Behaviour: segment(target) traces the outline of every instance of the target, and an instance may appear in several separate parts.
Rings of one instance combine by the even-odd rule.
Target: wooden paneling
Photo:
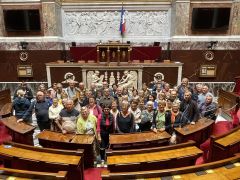
[[[240,50],[214,50],[215,56],[213,61],[209,62],[205,60],[203,54],[206,51],[200,50],[171,50],[171,61],[178,61],[184,63],[183,68],[183,77],[189,77],[191,81],[211,81],[215,82],[222,81],[234,81],[234,77],[239,76],[239,69],[240,63],[239,58],[240,54]],[[22,80],[17,77],[17,64],[33,64],[33,77],[30,81],[47,81],[45,63],[56,61],[60,59],[65,59],[64,55],[69,53],[68,51],[64,52],[59,50],[40,50],[36,51],[32,50],[29,50],[29,60],[23,63],[19,59],[19,55],[20,51],[0,51],[0,67],[5,70],[0,72],[0,81],[15,81]],[[199,78],[199,69],[201,64],[217,64],[217,73],[216,78]],[[144,77],[143,81],[148,82],[153,79],[152,75],[156,72],[163,71],[164,74],[165,72],[157,67],[149,73],[149,69],[144,69]],[[170,76],[166,77],[166,81],[175,84]],[[61,81],[63,72],[59,77],[56,77],[56,81]],[[81,76],[81,70],[79,70],[76,76]],[[166,51],[162,51],[162,55],[166,54]],[[80,82],[82,77],[78,77]],[[174,74],[177,70],[173,70]]]
[[[190,81],[195,81],[197,82],[202,81],[217,82],[221,81],[223,82],[230,81],[234,81],[234,77],[235,77],[239,75],[239,71],[240,61],[239,62],[240,51],[232,50],[214,50],[215,57],[214,60],[210,61],[210,62],[205,60],[203,55],[205,51],[203,50],[173,50],[171,53],[171,59],[175,61],[179,61],[183,63],[184,63],[183,68],[183,77],[187,77],[190,78]],[[200,78],[199,76],[199,72],[200,66],[203,64],[216,64],[217,66],[217,71],[216,78]]]
[[[47,80],[46,69],[45,63],[58,60],[61,59],[62,55],[61,51],[55,50],[48,50],[50,51],[42,50],[44,51],[40,50],[34,51],[31,50],[27,51],[29,53],[28,60],[25,62],[21,62],[19,58],[19,53],[22,51],[0,51],[0,66],[2,70],[0,72],[0,81],[5,82],[14,82],[23,80],[34,81],[45,81]],[[17,75],[17,65],[25,65],[26,63],[26,65],[31,64],[33,68],[33,78],[18,78]]]

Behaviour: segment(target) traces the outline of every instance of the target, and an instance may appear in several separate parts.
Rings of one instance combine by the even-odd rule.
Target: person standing
[[[116,132],[119,133],[128,133],[135,132],[135,128],[134,115],[130,112],[128,111],[129,107],[129,103],[127,101],[123,101],[122,103],[121,110],[117,115],[116,120]]]
[[[76,123],[79,113],[80,112],[75,109],[74,110],[74,105],[73,100],[69,99],[68,99],[65,104],[65,108],[60,111],[59,116],[55,121],[57,125],[62,132],[63,134],[70,133],[75,133],[76,131]]]
[[[165,101],[159,101],[158,104],[158,108],[155,112],[153,118],[152,126],[152,130],[155,132],[159,131],[162,132],[160,131],[165,131],[166,127],[168,127],[170,125],[171,121],[171,111],[165,111],[166,103]]]
[[[196,120],[197,122],[199,118],[199,109],[198,109],[196,101],[192,100],[191,95],[192,97],[192,93],[190,91],[186,91],[184,94],[184,98],[180,105],[180,111],[181,111],[183,116],[187,119],[188,123],[195,124]]]
[[[97,119],[94,115],[90,114],[89,109],[85,106],[81,108],[81,112],[79,117],[77,121],[77,133],[82,134],[88,134],[97,135],[96,131],[97,123]]]
[[[106,162],[105,152],[106,150],[109,146],[109,136],[114,130],[114,118],[112,114],[110,112],[110,106],[106,105],[104,105],[103,108],[103,113],[99,116],[98,120],[97,125],[98,140],[100,144],[100,148],[101,164],[104,165],[105,160]]]
[[[34,109],[36,117],[38,126],[41,132],[42,131],[45,129],[50,129],[51,121],[50,123],[49,117],[49,113],[48,115],[49,108],[51,104],[50,103],[45,97],[43,92],[42,91],[38,91],[36,96],[36,100],[32,102],[29,108],[23,116],[21,120],[20,118],[19,121],[27,120],[28,117],[32,115],[32,112]]]
[[[23,90],[25,94],[24,93],[25,98],[27,98],[31,103],[31,101],[33,98],[33,94],[31,88],[27,86],[26,82],[22,82],[19,86],[15,91],[14,94],[14,98],[13,98],[14,100],[17,96],[18,98],[17,92],[19,89]]]
[[[139,125],[140,125],[140,130],[143,131],[150,131],[152,127],[152,125],[154,113],[155,112],[153,108],[153,103],[152,101],[148,101],[146,105],[147,107],[147,109],[142,111],[141,114],[141,121]]]
[[[13,104],[12,106],[15,111],[15,116],[17,119],[21,119],[26,112],[30,106],[31,103],[30,102],[25,96],[25,92],[21,89],[20,88],[17,92],[17,97],[14,99]],[[26,118],[27,122],[30,122],[31,120],[31,118]]]

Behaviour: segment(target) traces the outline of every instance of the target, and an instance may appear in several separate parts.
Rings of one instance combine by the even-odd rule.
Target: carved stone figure
[[[98,71],[92,72],[94,71],[88,71],[87,76],[87,87],[89,88],[91,84],[91,83],[95,83],[95,84],[97,88],[101,88],[102,87],[104,75],[100,75],[100,72]]]
[[[134,74],[134,71],[128,72],[130,71],[124,71],[124,75],[123,75],[121,80],[120,80],[118,84],[120,87],[127,88],[132,88],[134,86],[134,82],[136,82],[137,78],[136,73],[135,75],[136,71]]]
[[[111,87],[113,84],[115,84],[115,80],[114,73],[112,71],[110,74],[109,83]]]

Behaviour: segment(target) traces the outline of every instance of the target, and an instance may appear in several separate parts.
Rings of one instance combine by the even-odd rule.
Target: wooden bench
[[[210,161],[214,161],[219,160],[226,158],[231,157],[236,153],[240,152],[240,127],[236,127],[238,128],[233,129],[227,133],[220,136],[211,136],[210,141],[210,152],[209,157]]]
[[[212,132],[214,121],[210,119],[204,118],[197,120],[196,124],[193,125],[189,124],[181,128],[175,128],[175,130],[177,137],[177,142],[180,143],[187,142],[188,140],[192,140],[196,142],[197,146],[198,146],[209,138]]]
[[[96,137],[92,135],[72,134],[64,134],[47,130],[43,130],[38,136],[39,143],[42,147],[58,149],[75,150],[80,149],[84,149],[84,167],[93,167],[94,165],[94,156],[93,149],[95,138]]]
[[[7,117],[11,115],[12,113],[12,106],[11,97],[11,93],[9,89],[4,90],[0,91],[0,116],[4,118],[5,117]]]
[[[163,132],[156,132],[158,133],[150,132],[133,133],[121,134],[111,134],[110,137],[110,149],[134,149],[141,148],[154,147],[163,145],[167,145],[170,143],[168,143],[171,136],[166,132],[165,131]]]
[[[201,150],[194,146],[195,142],[190,140],[189,142],[180,144],[163,147],[147,148],[143,149],[125,150],[121,150],[107,151],[107,161],[109,172],[138,171],[149,170],[160,169],[180,167],[193,165],[198,157],[202,155],[203,152]]]
[[[214,162],[201,165],[197,165],[185,167],[168,169],[158,170],[145,171],[125,172],[111,172],[107,170],[102,171],[101,175],[103,180],[107,180],[112,179],[110,180],[119,179],[119,180],[126,179],[146,179],[150,178],[159,179],[174,179],[189,180],[200,179],[204,180],[213,179],[239,179],[240,177],[240,156],[238,153],[236,156],[226,159]]]
[[[33,145],[34,144],[33,139],[33,135],[35,127],[29,124],[23,122],[19,123],[17,123],[17,118],[14,116],[9,116],[11,117],[7,117],[1,120],[7,128],[9,133],[12,137],[12,141],[23,144]]]
[[[60,171],[56,173],[41,172],[33,171],[22,170],[7,168],[0,168],[0,179],[13,179],[15,180],[24,178],[24,180],[31,179],[51,180],[59,180],[66,179],[67,171]]]
[[[11,142],[5,143],[0,146],[0,151],[1,159],[3,159],[4,167],[18,169],[34,171],[50,172],[67,171],[67,178],[72,179],[83,179],[83,164],[82,160],[83,154],[83,150],[75,151],[59,150],[44,148],[35,147]]]

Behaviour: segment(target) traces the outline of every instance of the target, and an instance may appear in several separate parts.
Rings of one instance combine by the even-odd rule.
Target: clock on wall
[[[204,54],[204,58],[208,61],[212,61],[214,58],[214,52],[212,51],[205,51]]]
[[[23,51],[19,53],[19,59],[23,62],[24,62],[28,60],[28,52],[24,51]]]

